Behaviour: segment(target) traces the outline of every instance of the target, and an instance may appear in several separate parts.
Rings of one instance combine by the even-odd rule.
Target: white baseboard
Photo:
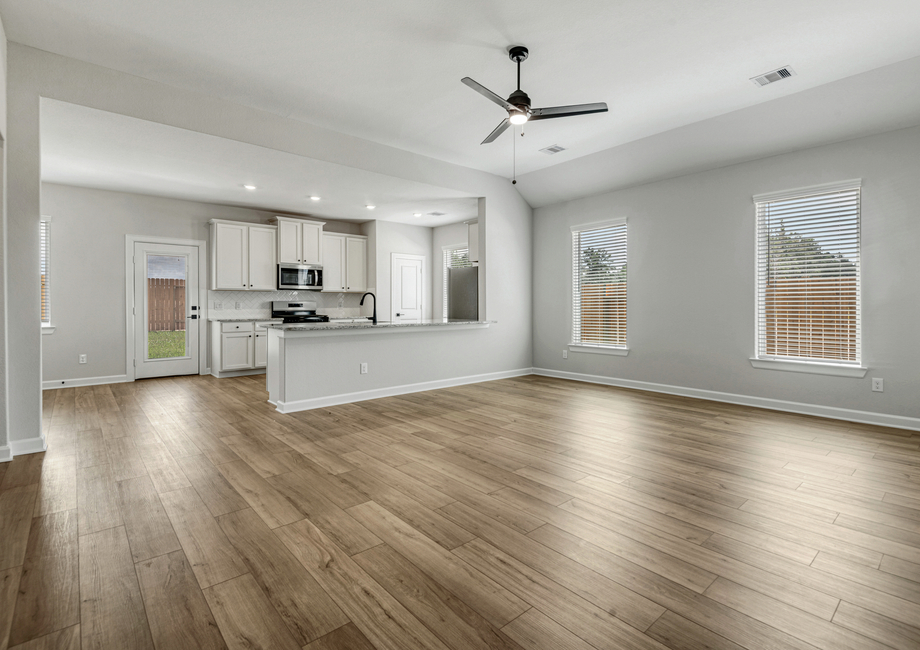
[[[223,378],[247,376],[262,374],[266,374],[266,368],[257,368],[253,369],[248,369],[233,371],[221,371],[211,372],[210,374],[216,378]]]
[[[920,418],[901,416],[780,400],[655,383],[539,368],[533,368],[533,374],[577,381],[662,393],[788,412],[861,423],[913,430],[920,430]]]
[[[290,413],[362,401],[451,387],[533,374],[531,368],[523,368],[514,370],[490,373],[396,386],[365,391],[287,402],[278,401],[275,405],[277,410],[282,413]]]
[[[29,454],[38,453],[46,451],[46,444],[43,436],[21,440],[13,440],[9,441],[9,448],[13,457]]]
[[[122,383],[130,381],[126,375],[116,375],[114,376],[106,376],[81,378],[62,380],[51,380],[43,382],[43,390],[59,388],[100,385],[118,383]]]
[[[0,446],[0,462],[8,462],[12,460],[12,455],[11,450],[9,445],[4,446]]]

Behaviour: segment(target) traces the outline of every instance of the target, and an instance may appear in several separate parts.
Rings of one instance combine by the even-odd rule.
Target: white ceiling
[[[467,74],[504,97],[514,88],[514,67],[505,54],[508,44],[528,45],[532,56],[522,65],[523,85],[536,106],[607,101],[610,113],[534,123],[517,142],[518,174],[531,172],[813,88],[920,55],[920,3],[916,0],[775,0],[767,2],[660,0],[529,0],[413,0],[310,2],[299,0],[159,0],[155,2],[116,0],[0,0],[0,13],[10,40],[183,88],[187,88],[429,156],[507,176],[511,167],[511,133],[491,145],[478,144],[504,116],[501,110],[459,82]],[[784,65],[792,65],[799,76],[757,89],[748,78]],[[537,149],[558,143],[569,150],[549,157]]]
[[[434,227],[478,217],[478,199],[453,190],[401,179],[152,122],[49,99],[42,99],[41,112],[42,181],[110,190],[164,196],[188,200],[358,222],[374,219]],[[244,183],[257,186],[253,192],[244,188]],[[322,198],[317,202],[310,200],[311,194]],[[368,204],[377,206],[372,211],[365,208]]]

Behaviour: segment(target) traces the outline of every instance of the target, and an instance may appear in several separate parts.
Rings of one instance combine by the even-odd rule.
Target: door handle
[[[193,319],[191,320],[198,319],[198,315],[191,315],[186,318],[188,319]]]

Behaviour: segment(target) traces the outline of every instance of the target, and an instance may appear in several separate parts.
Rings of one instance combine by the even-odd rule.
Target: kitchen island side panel
[[[484,364],[482,349],[488,335],[488,329],[409,328],[381,335],[378,330],[364,335],[353,331],[346,335],[331,333],[327,336],[283,338],[273,331],[270,336],[268,379],[271,401],[285,412],[326,405],[313,401],[325,399],[330,402],[341,403],[372,398],[374,390],[392,394],[425,390],[418,384],[432,384],[433,389],[440,382],[468,383],[464,379],[483,376]],[[526,374],[531,369],[521,369],[507,374]],[[368,374],[360,374],[363,362],[368,366]]]

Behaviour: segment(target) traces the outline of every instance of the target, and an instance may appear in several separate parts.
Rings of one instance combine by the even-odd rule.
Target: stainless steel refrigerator
[[[448,320],[478,320],[478,267],[468,267],[464,268],[448,268]]]

